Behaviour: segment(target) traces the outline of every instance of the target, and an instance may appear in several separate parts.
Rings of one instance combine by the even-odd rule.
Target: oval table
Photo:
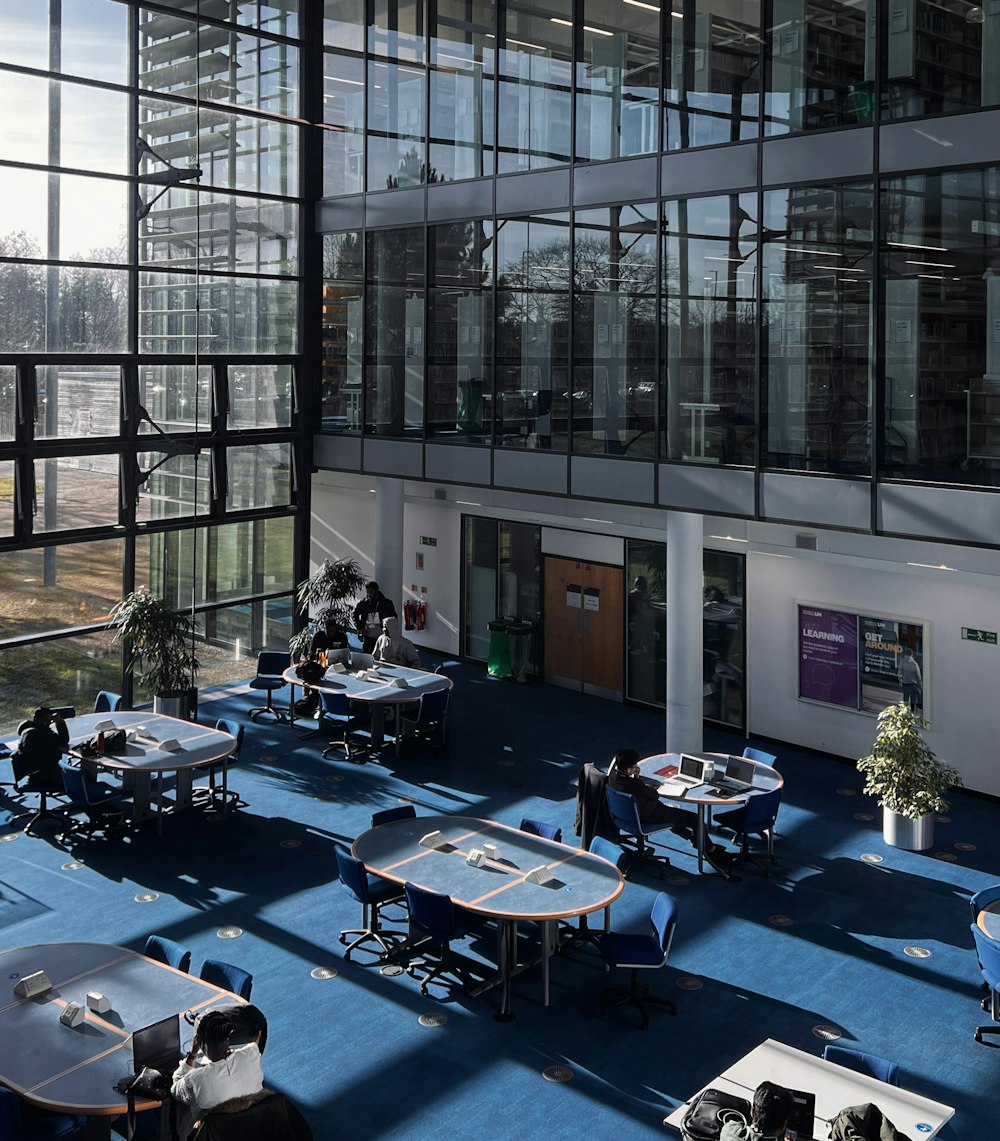
[[[110,1137],[110,1121],[127,1110],[126,1100],[113,1086],[133,1068],[128,1041],[131,1032],[178,1013],[200,1011],[217,1004],[244,1003],[239,996],[121,946],[82,942],[30,945],[0,953],[0,980],[5,988],[0,999],[0,1082],[34,1105],[56,1113],[88,1115],[88,1137]],[[111,1010],[101,1016],[87,1009],[85,1020],[75,1028],[60,1024],[59,1014],[70,1001],[86,1006],[86,995],[94,990],[101,993],[111,1002]],[[35,998],[21,998],[12,992],[17,979],[43,969],[52,985],[52,990]],[[139,1110],[157,1107],[158,1101],[136,1102]]]
[[[373,875],[401,885],[407,883],[449,896],[455,904],[475,914],[498,921],[498,981],[501,987],[501,1003],[497,1018],[505,1022],[511,1018],[511,981],[516,964],[516,931],[518,921],[539,922],[543,933],[543,988],[548,1002],[548,952],[557,921],[573,918],[610,907],[624,889],[624,879],[615,864],[584,851],[488,820],[443,815],[411,817],[382,824],[361,834],[354,842],[353,853]],[[482,849],[484,844],[496,844],[499,858],[472,867],[465,860],[472,848]],[[528,881],[528,873],[543,866],[552,879],[541,884]],[[421,839],[433,832],[441,832],[443,847],[432,848],[421,845]]]
[[[659,794],[664,801],[676,805],[693,805],[697,812],[697,865],[699,874],[703,872],[705,860],[712,861],[706,855],[708,823],[712,809],[720,807],[740,807],[755,793],[769,792],[784,786],[783,778],[777,770],[760,762],[752,761],[754,768],[753,786],[744,792],[721,795],[714,792],[705,784],[692,787],[685,792],[673,795]],[[679,767],[681,753],[666,753],[645,757],[640,764],[641,776],[663,781],[671,778],[659,771],[669,766]],[[694,752],[683,754],[705,760],[726,762],[734,755],[705,752]],[[746,763],[749,759],[739,756],[739,760]]]

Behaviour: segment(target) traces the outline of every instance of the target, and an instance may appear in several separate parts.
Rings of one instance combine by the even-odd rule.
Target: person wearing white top
[[[381,624],[383,632],[376,642],[373,651],[374,661],[392,665],[400,665],[420,669],[419,655],[413,643],[401,634],[397,617],[386,617]]]
[[[178,1104],[177,1136],[184,1141],[205,1112],[230,1100],[259,1093],[263,1087],[263,1076],[260,1052],[256,1041],[234,1048],[229,1045],[232,1027],[226,1015],[219,1011],[207,1011],[199,1021],[190,1051],[175,1070],[172,1080],[171,1095]],[[205,1060],[199,1065],[198,1054],[203,1054]]]

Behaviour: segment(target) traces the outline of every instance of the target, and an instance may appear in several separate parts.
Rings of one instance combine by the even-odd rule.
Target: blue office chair
[[[195,785],[192,790],[192,801],[196,806],[219,809],[222,805],[223,791],[220,776],[223,762],[219,760],[205,767],[202,771],[207,772],[208,780],[206,784]],[[227,775],[239,761],[245,734],[245,726],[231,719],[219,718],[215,721],[214,728],[236,739],[235,748],[226,761]],[[248,803],[242,799],[237,791],[228,786],[228,774],[227,776],[226,800],[231,808],[247,807]]]
[[[356,708],[344,693],[320,690],[321,727],[328,724],[333,728],[339,730],[339,736],[332,738],[322,752],[322,757],[327,758],[334,750],[343,749],[348,760],[364,763],[365,755],[363,749],[356,754],[352,750],[352,733],[369,726],[371,717],[370,710]]]
[[[650,916],[648,933],[607,933],[601,938],[600,949],[607,967],[625,967],[631,970],[629,989],[607,988],[602,992],[605,998],[600,1016],[621,1005],[632,1004],[638,1008],[642,1017],[641,1027],[645,1029],[650,1024],[646,1004],[662,1005],[672,1014],[678,1014],[676,1005],[670,1000],[649,994],[647,986],[639,987],[638,972],[644,969],[658,969],[666,963],[676,924],[676,903],[670,895],[661,892],[655,898]]]
[[[766,876],[770,874],[761,857],[750,852],[749,841],[751,836],[756,836],[766,841],[767,849],[766,854],[772,865],[777,863],[773,848],[774,826],[780,806],[782,791],[780,787],[769,792],[753,793],[747,797],[745,806],[719,814],[714,821],[715,827],[731,829],[742,845],[735,860],[753,863],[763,871]]]
[[[96,698],[94,705],[93,713],[110,712],[117,712],[121,707],[123,699],[122,696],[110,691],[100,690]]]
[[[203,963],[200,974],[201,980],[234,993],[246,1001],[250,999],[253,981],[253,975],[240,968],[220,960],[206,959]]]
[[[466,937],[477,923],[476,919],[453,904],[449,896],[423,889],[407,881],[404,891],[409,914],[410,938],[416,942],[430,944],[431,951],[438,956],[430,971],[422,977],[420,992],[427,997],[429,983],[443,975],[450,975],[458,979],[465,991],[472,981],[472,976],[457,960],[451,948],[452,942]],[[425,959],[408,967],[409,973],[417,977],[417,967],[428,965]]]
[[[523,818],[520,823],[519,830],[525,833],[538,836],[545,839],[559,843],[562,843],[562,831],[560,827],[546,821],[530,818]]]
[[[748,746],[743,750],[743,757],[768,766],[775,769],[778,768],[776,756],[765,751]]]
[[[71,810],[82,810],[86,820],[86,830],[85,843],[89,843],[96,831],[102,831],[109,839],[126,831],[124,809],[120,806],[124,796],[123,789],[104,784],[71,761],[61,760],[59,765],[65,790],[71,805]],[[65,842],[82,823],[71,815],[66,818],[67,826],[59,840]]]
[[[824,1060],[834,1063],[859,1073],[867,1075],[894,1086],[899,1086],[899,1067],[896,1063],[872,1054],[828,1043],[824,1048],[823,1055]]]
[[[13,785],[16,794],[22,797],[26,794],[37,794],[39,799],[36,811],[23,813],[15,818],[15,822],[23,817],[27,817],[22,830],[26,834],[30,834],[35,825],[45,819],[64,820],[67,810],[65,790],[54,787],[33,777],[29,771],[23,757],[16,750],[10,757],[14,780]],[[53,807],[49,800],[54,797],[63,802]]]
[[[60,1141],[64,1139],[81,1138],[88,1119],[84,1116],[56,1114],[42,1110],[19,1098],[13,1091],[0,1087],[0,1137],[5,1141]]]
[[[589,848],[590,853],[600,857],[615,865],[622,874],[626,876],[631,860],[630,855],[617,844],[603,837],[595,836],[591,841]],[[579,916],[578,925],[569,938],[569,943],[574,945],[586,942],[600,946],[601,933],[592,931],[589,927],[589,916],[584,914]],[[610,930],[610,906],[604,910],[604,933]]]
[[[667,823],[642,825],[637,800],[632,794],[616,790],[608,783],[605,787],[605,794],[613,823],[622,835],[622,846],[632,856],[629,871],[642,864],[652,864],[657,867],[662,879],[664,867],[669,866],[669,858],[655,852],[654,848],[646,842],[647,837],[670,827]]]
[[[381,910],[384,906],[402,900],[404,893],[399,885],[388,882],[368,873],[362,861],[337,848],[336,857],[340,881],[343,888],[354,900],[362,905],[362,928],[341,931],[339,941],[347,946],[343,957],[348,960],[355,949],[371,941],[380,948],[379,959],[389,954],[392,948],[383,936],[387,933],[394,936],[397,932],[387,932],[381,925]],[[350,935],[359,937],[349,943]]]
[[[192,954],[190,950],[183,947],[174,941],[158,935],[152,935],[147,938],[143,953],[146,957],[156,960],[184,973],[189,973]]]
[[[975,1040],[980,1043],[984,1043],[984,1035],[1000,1035],[1000,978],[1000,943],[988,936],[974,923],[971,927],[975,943],[977,957],[981,973],[989,989],[989,1013],[995,1025],[979,1026],[975,1032]],[[986,999],[982,1005],[986,1010]]]
[[[970,904],[972,915],[972,922],[976,921],[981,910],[1000,898],[1000,885],[994,885],[985,888],[974,894],[970,899]]]
[[[402,805],[395,807],[377,811],[372,814],[371,821],[371,826],[374,827],[397,820],[413,818],[417,817],[416,808],[412,805]]]
[[[443,749],[447,744],[447,714],[451,693],[450,687],[422,693],[415,714],[408,714],[404,712],[400,715],[400,727],[404,737],[416,737],[422,739],[436,749]]]
[[[260,651],[257,660],[257,675],[248,683],[251,689],[263,691],[267,694],[265,706],[252,708],[248,712],[251,719],[256,722],[258,717],[269,714],[277,721],[284,720],[288,712],[288,706],[274,706],[273,701],[274,692],[283,688],[288,684],[281,675],[290,666],[290,656],[287,652],[271,651]]]

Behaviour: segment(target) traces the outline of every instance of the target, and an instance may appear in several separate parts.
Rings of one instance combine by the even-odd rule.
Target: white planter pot
[[[932,847],[934,840],[934,813],[928,813],[916,820],[911,819],[887,808],[883,808],[883,837],[885,842],[891,846],[910,851],[923,851]]]

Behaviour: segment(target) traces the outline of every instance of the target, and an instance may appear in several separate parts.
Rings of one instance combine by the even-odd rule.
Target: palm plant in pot
[[[308,619],[311,614],[321,627],[331,617],[347,632],[353,628],[354,600],[363,594],[367,581],[355,559],[346,558],[337,560],[325,560],[297,587],[297,606],[299,614]],[[293,662],[308,657],[311,649],[313,633],[307,621],[289,640],[289,649]]]
[[[957,770],[939,760],[923,738],[921,731],[927,724],[905,701],[883,709],[878,716],[878,731],[870,754],[857,762],[858,769],[865,777],[864,792],[876,798],[883,811],[883,838],[889,845],[919,852],[932,846],[934,814],[948,811],[949,804],[944,797],[950,788],[961,786],[962,780]]]
[[[171,609],[164,600],[153,595],[147,587],[141,587],[118,602],[111,611],[109,626],[114,632],[113,640],[125,646],[131,654],[126,670],[153,696],[155,712],[185,718],[192,705],[191,694],[195,676],[200,664],[193,651],[193,624],[190,615]]]

